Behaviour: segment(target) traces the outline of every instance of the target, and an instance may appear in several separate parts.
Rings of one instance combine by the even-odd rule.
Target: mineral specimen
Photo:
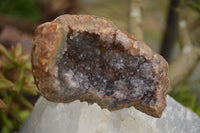
[[[32,65],[35,82],[41,93],[47,99],[54,102],[71,102],[77,100],[86,101],[89,103],[96,103],[103,108],[106,108],[111,111],[133,106],[146,114],[156,117],[160,117],[166,105],[165,99],[169,82],[167,75],[168,71],[168,66],[166,61],[162,57],[157,54],[153,53],[151,49],[145,44],[139,41],[129,33],[119,30],[109,21],[99,17],[84,15],[64,15],[55,19],[54,21],[42,24],[36,29],[35,36],[33,40],[32,51]]]
[[[80,102],[79,100],[69,103],[57,103],[51,102],[47,100],[41,96],[38,100],[32,112],[26,120],[22,126],[18,133],[200,133],[200,118],[193,112],[189,109],[183,106],[177,102],[169,96],[166,96],[167,106],[163,112],[161,118],[159,119],[149,116],[137,110],[133,107],[123,109],[111,112],[105,109],[101,109],[97,104],[88,105],[88,102]]]

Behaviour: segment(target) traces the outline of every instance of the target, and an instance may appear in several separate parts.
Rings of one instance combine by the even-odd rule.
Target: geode
[[[169,83],[167,75],[168,73],[168,64],[161,56],[153,52],[147,45],[142,42],[137,40],[134,36],[124,31],[119,30],[109,21],[99,17],[87,15],[63,15],[50,22],[48,22],[41,25],[36,29],[32,47],[32,69],[35,82],[41,93],[48,100],[55,102],[62,102],[67,103],[75,100],[86,101],[89,103],[96,103],[102,107],[112,111],[133,106],[137,109],[145,113],[154,117],[160,117],[166,105],[166,101],[165,100]]]

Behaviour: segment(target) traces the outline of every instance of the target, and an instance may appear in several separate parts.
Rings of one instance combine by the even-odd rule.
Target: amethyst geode
[[[162,57],[157,54],[153,53],[151,49],[145,44],[135,38],[130,34],[117,29],[111,22],[102,18],[88,15],[64,15],[55,19],[54,21],[42,24],[36,30],[32,47],[32,65],[35,82],[41,93],[47,99],[54,102],[71,102],[75,100],[87,101],[89,103],[96,103],[103,108],[106,108],[111,111],[133,106],[137,109],[145,113],[154,117],[160,117],[166,105],[166,101],[165,100],[169,83],[167,75],[168,73],[168,64]]]

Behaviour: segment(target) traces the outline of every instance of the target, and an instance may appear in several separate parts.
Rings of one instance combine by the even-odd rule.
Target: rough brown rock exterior
[[[112,111],[132,106],[145,113],[154,117],[160,117],[166,105],[166,101],[165,100],[169,83],[167,75],[168,73],[168,64],[161,56],[155,53],[145,44],[137,39],[129,33],[119,30],[109,21],[99,17],[84,15],[63,15],[50,22],[45,23],[41,25],[36,29],[32,47],[32,65],[35,82],[42,95],[49,100],[55,102],[63,102],[67,103],[78,99],[90,103],[96,103],[102,107]]]

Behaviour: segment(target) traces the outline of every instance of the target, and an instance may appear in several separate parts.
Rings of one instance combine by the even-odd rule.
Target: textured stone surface
[[[166,62],[162,57],[155,53],[145,44],[139,41],[128,33],[119,30],[109,21],[99,17],[84,15],[63,15],[50,22],[41,25],[36,29],[35,36],[33,40],[32,51],[32,61],[33,73],[37,86],[44,97],[51,101],[58,102],[71,102],[78,99],[90,103],[96,103],[103,108],[107,108],[111,111],[133,106],[143,112],[155,117],[160,117],[166,105],[165,99],[169,82],[167,76],[168,70],[168,66]]]
[[[75,101],[71,103],[55,103],[48,101],[41,96],[35,106],[33,111],[27,119],[21,128],[20,133],[200,133],[200,121],[199,117],[190,110],[184,107],[178,103],[169,96],[167,96],[167,106],[163,113],[162,117],[160,119],[151,117],[139,111],[132,107],[111,112],[106,109],[102,109],[96,104],[89,105],[85,102]]]

